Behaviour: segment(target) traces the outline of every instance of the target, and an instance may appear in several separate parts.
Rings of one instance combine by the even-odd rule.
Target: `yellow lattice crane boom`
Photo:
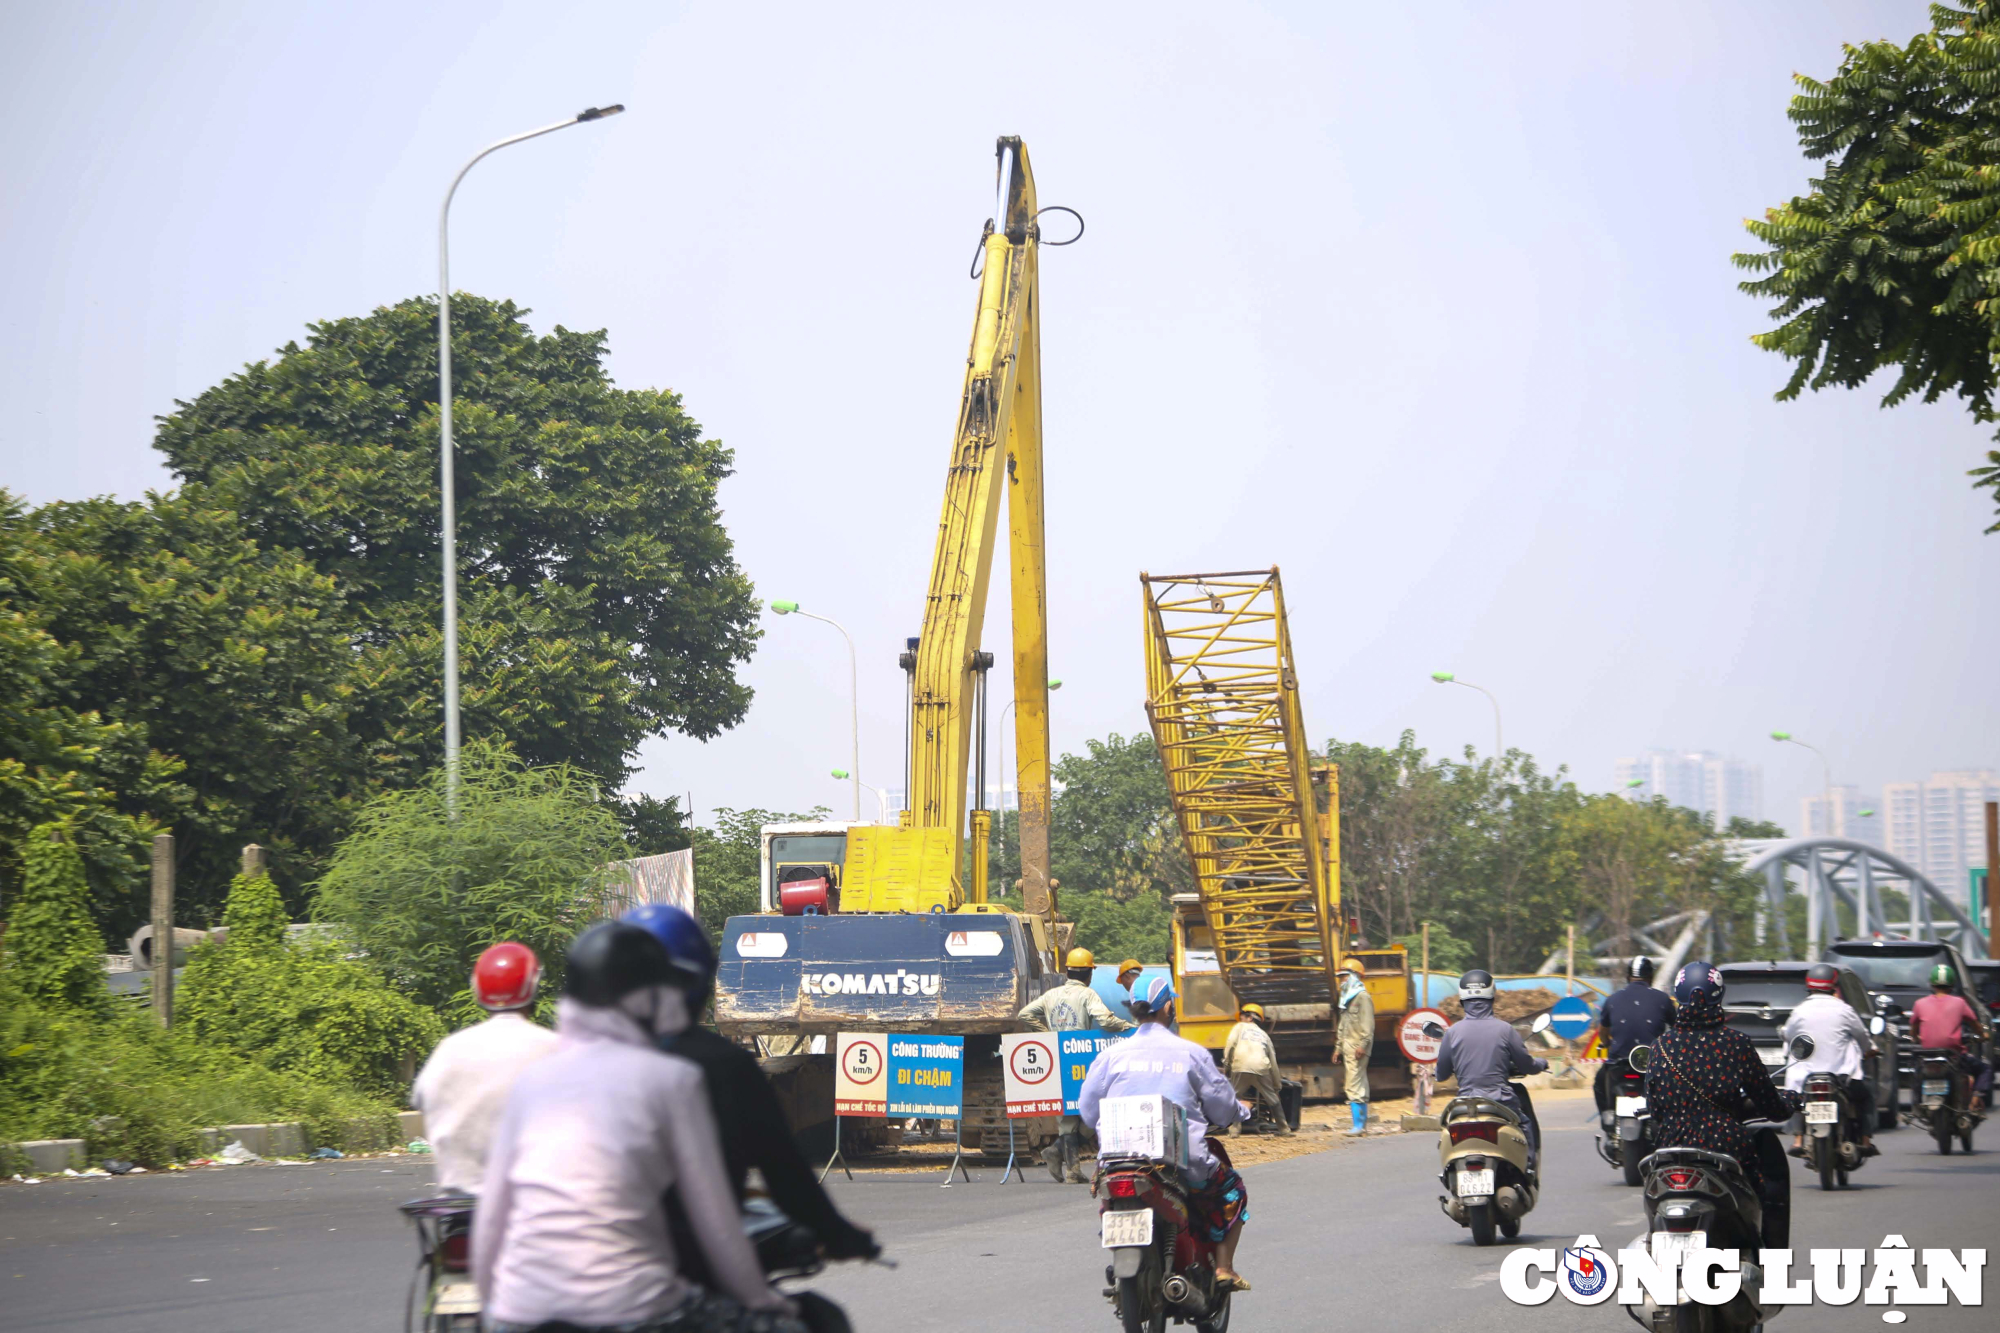
[[[1315,779],[1331,780],[1329,768],[1315,774],[1304,726],[1279,572],[1272,570],[1171,576],[1144,575],[1149,720],[1167,775],[1173,808],[1194,867],[1216,963],[1237,999],[1268,1004],[1327,1004],[1334,998],[1339,939],[1337,803],[1315,793]]]

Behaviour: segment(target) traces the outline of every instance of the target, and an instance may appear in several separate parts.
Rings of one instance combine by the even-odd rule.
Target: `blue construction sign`
[[[1061,1078],[1064,1115],[1078,1115],[1078,1098],[1090,1065],[1100,1053],[1118,1039],[1118,1034],[1094,1030],[1058,1031],[1058,1059]]]
[[[959,1120],[963,1110],[963,1036],[888,1035],[886,1115],[892,1116]]]
[[[1581,997],[1571,996],[1559,1000],[1550,1010],[1550,1028],[1557,1036],[1567,1040],[1578,1038],[1590,1030],[1595,1020],[1590,1003]]]

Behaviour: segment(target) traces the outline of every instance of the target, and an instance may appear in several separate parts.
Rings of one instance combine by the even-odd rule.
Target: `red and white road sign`
[[[887,1115],[887,1042],[885,1033],[838,1033],[836,1044],[836,1079],[834,1093],[834,1108],[837,1115],[847,1116],[878,1117]]]
[[[1442,1046],[1442,1030],[1451,1026],[1451,1021],[1442,1011],[1432,1008],[1418,1008],[1408,1012],[1397,1026],[1396,1039],[1403,1054],[1412,1062],[1426,1064],[1435,1062]],[[1440,1035],[1432,1036],[1425,1033],[1424,1026],[1435,1024]]]
[[[1002,1051],[1006,1113],[1009,1117],[1060,1115],[1063,1110],[1062,1084],[1056,1057],[1057,1034],[1042,1032],[1003,1034]]]

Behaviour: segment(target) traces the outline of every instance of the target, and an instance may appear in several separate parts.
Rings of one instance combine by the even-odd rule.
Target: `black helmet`
[[[1632,958],[1628,966],[1628,979],[1648,985],[1652,983],[1657,968],[1652,956],[1640,955]]]
[[[1482,969],[1473,969],[1462,975],[1458,991],[1460,1000],[1477,999],[1492,1000],[1496,998],[1497,989],[1490,973]]]
[[[1809,991],[1831,994],[1836,993],[1838,988],[1838,969],[1832,964],[1821,962],[1811,966],[1806,975],[1806,985]]]
[[[645,928],[617,921],[603,921],[586,928],[572,943],[567,953],[564,994],[594,1008],[612,1007],[629,994],[647,986],[679,983],[682,979],[660,941]]]

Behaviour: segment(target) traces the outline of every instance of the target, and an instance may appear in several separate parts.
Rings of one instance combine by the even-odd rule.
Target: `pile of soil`
[[[1521,1022],[1532,1018],[1553,1007],[1560,996],[1549,988],[1538,988],[1523,990],[1500,990],[1493,1009],[1497,1017],[1510,1022]],[[1463,1017],[1463,1008],[1458,998],[1454,994],[1435,1005],[1454,1022]]]

